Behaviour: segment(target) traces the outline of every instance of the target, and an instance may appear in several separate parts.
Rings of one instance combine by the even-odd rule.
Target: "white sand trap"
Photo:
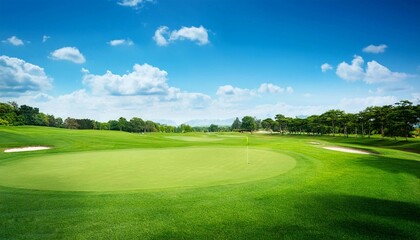
[[[340,147],[322,147],[325,149],[336,151],[344,152],[348,153],[363,154],[372,154],[366,151],[360,150],[350,148]]]
[[[4,150],[4,152],[8,153],[11,152],[20,152],[33,151],[46,150],[51,148],[52,147],[38,146],[34,146],[32,147],[13,148]]]
[[[321,143],[319,142],[309,142],[309,144],[316,145],[321,145]]]

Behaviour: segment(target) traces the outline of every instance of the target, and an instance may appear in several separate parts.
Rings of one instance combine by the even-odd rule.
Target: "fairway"
[[[0,182],[3,186],[28,189],[65,191],[119,191],[126,190],[208,186],[240,183],[273,177],[291,170],[295,165],[295,160],[291,157],[274,151],[254,149],[249,149],[249,165],[247,161],[247,155],[246,148],[232,147],[227,148],[219,147],[185,147],[181,148],[147,149],[100,151],[47,155],[40,157],[27,158],[0,166]]]
[[[0,239],[418,239],[420,226],[420,159],[418,154],[406,150],[419,152],[420,140],[411,138],[409,142],[375,137],[362,139],[351,137],[292,136],[271,134],[208,133],[168,134],[160,133],[134,134],[117,131],[77,130],[27,126],[15,127],[0,127]],[[7,149],[28,146],[50,146],[49,150],[22,152],[3,152]],[[344,149],[363,150],[373,154],[358,154],[323,149],[326,146]],[[247,137],[249,141],[249,165],[247,161]]]

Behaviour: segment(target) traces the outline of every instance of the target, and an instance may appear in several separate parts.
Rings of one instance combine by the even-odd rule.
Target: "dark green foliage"
[[[255,118],[254,118],[250,116],[246,116],[242,118],[242,122],[241,127],[242,130],[251,132],[257,130],[257,124]]]
[[[241,124],[242,124],[238,117],[237,116],[233,123],[231,127],[232,132],[233,131],[237,131],[241,129]]]

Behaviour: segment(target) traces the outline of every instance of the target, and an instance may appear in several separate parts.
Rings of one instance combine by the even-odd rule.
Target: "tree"
[[[269,131],[273,131],[275,127],[275,125],[276,125],[274,120],[270,118],[265,118],[267,119],[264,119],[261,123],[262,128]]]
[[[277,114],[275,117],[275,119],[279,124],[279,130],[281,134],[283,134],[287,127],[287,120],[285,116],[281,114]]]
[[[34,121],[33,119],[34,123],[32,124],[39,126],[48,126],[49,124],[49,119],[47,115],[43,113],[39,113],[34,116]]]
[[[79,127],[78,123],[77,123],[76,119],[72,118],[68,118],[70,117],[66,118],[64,122],[64,126],[69,129],[78,129]]]
[[[255,118],[254,118],[250,116],[246,116],[242,118],[242,120],[241,129],[247,131],[251,132],[255,130],[256,130],[257,126],[256,123]]]
[[[118,130],[120,129],[119,124],[119,122],[115,120],[111,120],[109,121],[108,122],[109,126],[109,130]]]
[[[336,125],[339,125],[342,115],[343,117],[344,112],[340,110],[329,110],[321,115],[321,116],[324,120],[325,121],[331,124],[331,130],[334,137],[335,135],[336,129]]]
[[[138,132],[136,133],[143,131],[144,131],[145,123],[142,119],[137,117],[132,117],[134,118],[130,119],[129,124],[132,132]]]
[[[79,127],[77,128],[80,129],[94,129],[94,121],[89,119],[76,119],[76,121]]]
[[[9,103],[0,103],[0,125],[20,125],[18,119],[18,117],[16,109]]]
[[[190,125],[186,124],[181,124],[178,129],[178,132],[185,133],[189,132],[193,132],[193,129]]]
[[[217,132],[218,130],[218,126],[214,124],[211,124],[208,129],[209,132]]]
[[[128,123],[128,122],[124,117],[120,117],[118,120],[118,126],[120,131],[126,131]]]
[[[152,121],[148,120],[145,122],[144,131],[147,132],[155,132],[157,131],[157,127],[155,123]]]
[[[397,105],[394,109],[396,121],[395,124],[400,127],[400,131],[399,135],[405,137],[407,142],[411,130],[413,129],[414,125],[419,123],[418,109],[419,108],[412,105],[412,102],[405,100],[403,100],[395,104]]]
[[[374,118],[373,119],[373,124],[375,128],[379,129],[380,132],[383,139],[385,136],[385,130],[388,120],[387,122],[387,117],[392,109],[392,106],[390,105],[380,107],[376,106],[372,108]]]
[[[28,125],[36,125],[35,122],[35,116],[39,113],[39,109],[38,108],[34,108],[26,105],[22,105],[19,109],[19,115],[21,115],[23,119],[23,124]]]
[[[241,124],[242,124],[238,117],[237,116],[233,123],[231,127],[232,132],[233,131],[242,129],[241,128]]]

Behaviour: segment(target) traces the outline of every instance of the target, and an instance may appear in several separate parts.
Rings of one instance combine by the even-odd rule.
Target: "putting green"
[[[87,152],[47,155],[40,157],[33,157],[7,163],[0,166],[0,185],[17,188],[65,191],[114,191],[179,187],[197,187],[239,183],[270,178],[293,169],[296,163],[292,157],[274,151],[255,149],[249,149],[249,164],[247,164],[247,152],[245,148],[225,148],[221,147],[211,148],[192,148],[138,149]]]

